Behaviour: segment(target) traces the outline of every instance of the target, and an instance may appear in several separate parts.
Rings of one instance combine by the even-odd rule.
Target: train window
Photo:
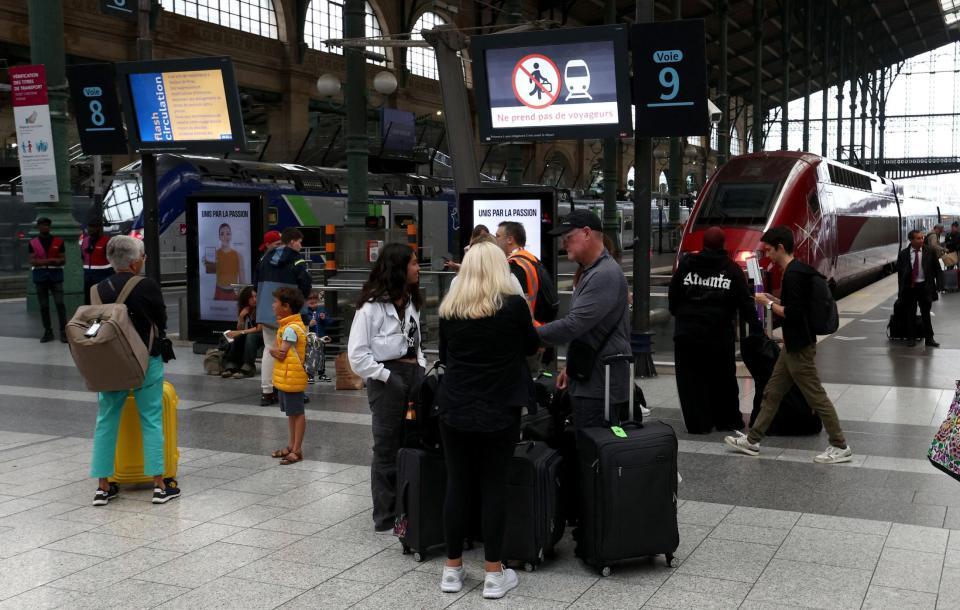
[[[135,220],[140,214],[142,210],[142,197],[139,179],[122,177],[114,179],[106,196],[103,203],[104,217],[108,223],[115,224]]]
[[[278,208],[273,206],[269,206],[267,210],[267,224],[270,226],[276,226],[278,223]]]
[[[697,224],[764,224],[771,204],[775,195],[779,190],[779,185],[771,183],[726,183],[718,185],[708,203],[697,216]]]

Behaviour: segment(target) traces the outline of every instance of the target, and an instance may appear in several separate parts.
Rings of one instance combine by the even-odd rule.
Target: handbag
[[[597,354],[601,353],[614,332],[619,326],[627,308],[623,309],[616,322],[605,335],[597,347],[593,348],[585,342],[578,339],[572,340],[568,346],[566,362],[567,375],[580,382],[587,382],[590,378],[597,359]]]
[[[928,452],[928,459],[934,466],[956,479],[960,481],[960,381],[957,381],[955,395],[947,415],[936,434]]]

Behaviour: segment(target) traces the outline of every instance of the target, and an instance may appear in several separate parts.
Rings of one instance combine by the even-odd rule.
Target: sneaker
[[[246,364],[242,365],[240,371],[245,376],[243,377],[248,378],[253,377],[256,373],[255,367],[250,366]]]
[[[328,383],[332,381],[332,379],[325,375],[320,375],[319,377],[319,381],[323,383]]]
[[[831,445],[827,447],[825,451],[814,458],[814,462],[822,464],[832,464],[848,462],[852,459],[852,450],[849,445],[845,448],[839,448]]]
[[[98,487],[95,493],[95,497],[92,503],[93,506],[102,506],[107,505],[109,501],[118,497],[119,493],[118,487],[116,483],[109,483],[108,487],[109,487],[108,491],[104,491]]]
[[[221,373],[221,377],[224,378],[229,378],[233,377],[233,376],[236,371],[233,369],[224,369]]]
[[[756,456],[760,453],[760,446],[761,445],[749,442],[747,436],[741,432],[737,431],[735,436],[726,436],[723,441],[729,446],[747,455]]]
[[[179,497],[180,491],[179,487],[168,486],[164,488],[154,488],[152,503],[157,504],[162,504],[175,498]]]
[[[239,371],[237,371],[232,374],[232,378],[235,379],[244,379],[246,376],[243,372]]]
[[[646,418],[650,416],[652,412],[652,410],[643,405],[637,405],[637,407],[642,416],[642,417]]]
[[[485,577],[483,591],[483,598],[488,599],[499,599],[505,596],[508,591],[514,588],[518,585],[518,579],[514,570],[503,567],[500,572],[487,572]]]
[[[269,393],[261,394],[260,406],[271,406],[277,404],[278,400],[276,392]]]
[[[394,535],[394,529],[392,526],[384,529],[376,529],[375,527],[375,533],[378,535],[390,535],[390,536]]]
[[[308,376],[307,382],[309,383],[307,384],[314,384],[315,382],[315,378],[312,376]]]
[[[465,577],[465,570],[462,565],[457,567],[444,566],[441,579],[440,588],[442,592],[456,593],[461,591]]]

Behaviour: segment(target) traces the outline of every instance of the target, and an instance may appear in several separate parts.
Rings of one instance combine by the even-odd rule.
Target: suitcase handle
[[[605,419],[608,423],[612,422],[610,410],[610,369],[612,364],[625,362],[629,362],[628,395],[628,403],[629,407],[628,420],[635,420],[634,401],[634,356],[630,354],[617,353],[603,358],[601,362],[603,363],[605,372],[604,387],[604,409]]]

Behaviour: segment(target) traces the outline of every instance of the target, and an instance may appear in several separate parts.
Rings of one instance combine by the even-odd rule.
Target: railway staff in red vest
[[[88,221],[86,232],[80,244],[80,250],[83,266],[84,290],[84,304],[90,304],[90,291],[91,287],[113,275],[114,271],[106,257],[106,246],[110,238],[103,234],[103,226],[102,221],[97,215]]]
[[[51,235],[50,231],[52,222],[49,218],[41,217],[36,222],[38,235],[29,241],[30,260],[32,267],[32,278],[36,288],[37,297],[44,327],[44,333],[40,342],[48,342],[54,340],[50,313],[49,298],[52,293],[59,320],[60,340],[64,343],[68,342],[64,333],[66,314],[63,296],[63,267],[65,263],[64,244],[62,239]]]

